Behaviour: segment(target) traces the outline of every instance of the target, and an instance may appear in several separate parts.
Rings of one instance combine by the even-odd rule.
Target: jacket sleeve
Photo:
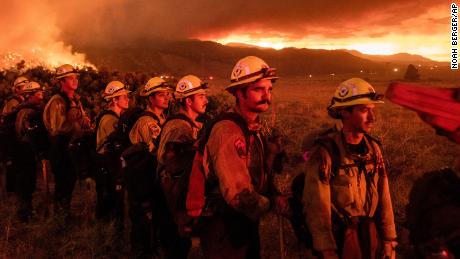
[[[254,191],[247,165],[247,159],[245,151],[247,143],[245,142],[245,138],[241,129],[232,122],[228,121],[223,121],[216,124],[212,130],[207,145],[208,152],[216,177],[218,178],[220,191],[227,204],[251,218],[256,219],[268,210],[270,204],[268,199]]]
[[[379,203],[377,209],[377,223],[379,227],[383,240],[388,241],[395,240],[397,236],[395,227],[393,210],[388,179],[387,172],[385,167],[380,149],[376,149],[378,150],[378,159],[379,157],[378,166],[379,178],[378,183]]]
[[[306,220],[309,229],[312,235],[314,249],[318,251],[331,250],[336,250],[336,245],[332,230],[331,208],[332,208],[330,189],[329,183],[331,171],[331,160],[327,152],[321,148],[317,147],[312,150],[312,156],[307,162],[306,167],[305,182],[303,196],[304,213],[306,216]]]
[[[153,141],[157,138],[161,131],[161,127],[157,124],[155,120],[146,116],[143,116],[137,121],[130,132],[129,136],[132,143],[135,144],[141,142],[143,142],[147,144],[151,147],[151,150],[153,150]]]

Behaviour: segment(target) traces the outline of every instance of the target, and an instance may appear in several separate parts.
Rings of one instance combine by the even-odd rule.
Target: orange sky
[[[184,39],[191,38],[216,41],[221,43],[238,42],[276,48],[290,47],[330,49],[353,49],[369,54],[391,54],[402,52],[422,55],[435,60],[444,61],[449,60],[450,44],[450,0],[394,0],[376,1],[354,0],[324,0],[320,1],[292,0],[288,2],[276,0],[253,1],[247,0],[218,1],[212,0],[65,0],[8,0],[0,2],[0,25],[2,29],[2,36],[0,40],[0,56],[10,52],[20,55],[43,57],[49,61],[83,63],[84,55],[72,53],[72,46],[98,47],[135,46],[142,48],[142,44],[155,44],[155,39]]]
[[[448,61],[450,57],[450,2],[439,1],[439,4],[435,5],[420,12],[414,12],[413,16],[390,23],[379,22],[378,13],[368,19],[362,19],[360,23],[344,23],[343,28],[347,33],[340,34],[340,28],[334,27],[330,28],[320,25],[308,33],[308,28],[305,33],[273,30],[257,29],[256,25],[252,28],[239,28],[217,35],[201,35],[201,39],[216,41],[223,44],[238,42],[278,49],[289,47],[323,49],[354,49],[366,54],[381,54],[386,55],[404,52],[421,55],[437,61]],[[268,36],[264,35],[269,30]],[[332,35],[327,32],[332,31]]]

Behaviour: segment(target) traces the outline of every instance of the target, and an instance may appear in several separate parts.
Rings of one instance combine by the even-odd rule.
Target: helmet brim
[[[171,89],[167,86],[159,86],[161,87],[156,87],[147,92],[140,91],[139,95],[143,97],[146,97],[156,92],[163,91],[171,91]]]
[[[279,78],[278,76],[270,76],[268,77],[250,78],[235,82],[232,83],[225,88],[227,91],[231,89],[242,88],[246,86],[248,84],[253,83],[259,80],[264,79],[271,80],[275,80]]]
[[[69,72],[71,73],[66,73],[62,75],[56,76],[56,79],[59,79],[73,75],[77,75],[78,77],[79,73],[77,72]]]
[[[118,96],[121,96],[122,95],[131,93],[131,91],[126,89],[121,89],[123,90],[120,90],[111,95],[105,96],[104,99],[108,100]]]
[[[204,93],[206,94],[207,93],[207,89],[204,89],[203,88],[184,94],[183,94],[175,92],[174,93],[174,98],[176,99],[180,99],[188,97],[192,95]]]
[[[382,104],[385,102],[381,100],[372,100],[368,98],[361,98],[363,99],[358,99],[347,102],[342,103],[338,102],[336,102],[329,108],[334,108],[347,107],[356,105],[375,104]]]

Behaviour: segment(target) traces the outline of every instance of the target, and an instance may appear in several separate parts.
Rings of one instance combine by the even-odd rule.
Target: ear
[[[193,102],[192,98],[191,97],[187,97],[186,96],[185,101],[186,106],[191,106]]]
[[[148,102],[150,106],[154,101],[154,94],[152,94],[148,96]]]

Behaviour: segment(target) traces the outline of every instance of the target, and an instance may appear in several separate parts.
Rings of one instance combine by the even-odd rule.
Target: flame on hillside
[[[16,51],[11,51],[4,53],[0,53],[0,70],[15,69],[18,63],[25,62],[22,66],[25,69],[33,67],[41,66],[49,69],[53,69],[62,64],[70,64],[77,67],[91,67],[95,69],[95,66],[86,60],[85,54],[73,52],[70,46],[66,46],[63,42],[57,42],[46,48],[40,47],[35,47],[28,49]]]

